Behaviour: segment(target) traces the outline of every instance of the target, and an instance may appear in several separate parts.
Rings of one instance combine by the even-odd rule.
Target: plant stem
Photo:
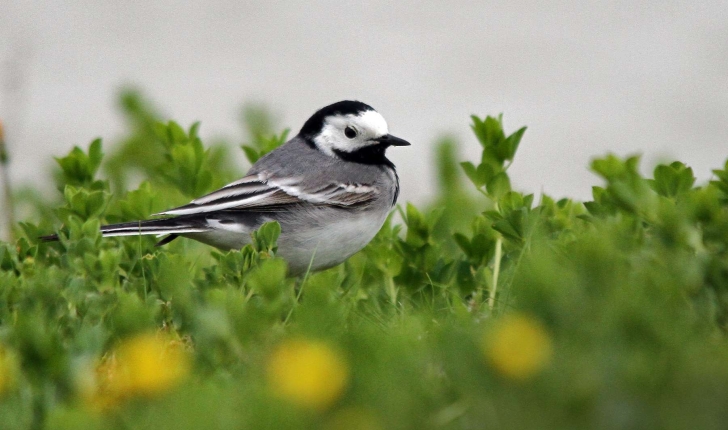
[[[4,136],[4,132],[2,122],[0,122],[0,174],[2,177],[3,186],[4,214],[7,232],[7,240],[12,242],[14,239],[14,205],[9,170],[9,158],[7,152]]]
[[[502,235],[498,234],[496,242],[495,257],[493,274],[492,287],[489,293],[488,303],[489,307],[492,311],[494,307],[497,290],[501,262],[502,256]],[[500,208],[498,203],[494,198],[494,209],[498,212],[500,212]]]
[[[295,301],[284,320],[284,325],[287,324],[294,310],[297,306],[300,300],[302,294],[303,288],[311,272],[312,265],[314,261],[318,245],[314,249],[306,272],[297,293]]]
[[[492,287],[489,295],[488,304],[491,310],[494,308],[495,299],[496,295],[502,255],[502,237],[499,235],[496,242],[495,259],[494,266]]]
[[[397,305],[397,289],[393,281],[393,277],[388,277],[386,281],[386,289],[389,296],[391,302],[395,307],[396,309]]]

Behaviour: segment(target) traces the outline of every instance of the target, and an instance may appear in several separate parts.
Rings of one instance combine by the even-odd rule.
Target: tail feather
[[[171,234],[192,233],[208,231],[209,228],[201,223],[189,218],[169,218],[163,219],[129,222],[102,226],[101,230],[103,237],[122,236],[145,235],[156,235]]]
[[[170,234],[155,244],[155,247],[160,247],[169,243],[179,237],[177,234]]]
[[[172,240],[180,234],[189,233],[195,233],[208,231],[211,229],[194,218],[165,218],[167,219],[148,220],[113,224],[101,226],[101,232],[104,237],[147,235],[162,235],[169,234],[175,237],[163,239],[160,244],[165,244]],[[58,235],[57,234],[39,237],[43,242],[58,241]]]

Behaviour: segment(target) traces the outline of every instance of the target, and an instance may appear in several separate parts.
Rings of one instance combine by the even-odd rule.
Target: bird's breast
[[[301,228],[301,224],[293,225],[282,224],[282,233],[278,243],[278,254],[288,261],[290,270],[292,274],[304,273],[311,264],[312,270],[320,270],[334,266],[342,262],[366,246],[375,236],[383,224],[388,214],[386,210],[352,213],[330,214],[325,222],[311,222],[307,228]]]

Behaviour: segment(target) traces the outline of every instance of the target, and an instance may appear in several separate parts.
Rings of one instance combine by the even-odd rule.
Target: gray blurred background
[[[410,140],[414,146],[390,151],[402,179],[403,200],[423,201],[432,191],[433,142],[448,133],[462,140],[461,158],[476,159],[480,150],[469,129],[469,116],[504,113],[507,132],[529,125],[511,173],[515,187],[523,191],[587,199],[598,179],[588,171],[589,159],[609,151],[619,154],[644,153],[643,168],[647,172],[659,160],[679,159],[689,164],[703,182],[728,156],[728,1],[531,1],[527,0],[422,2],[407,0],[358,3],[342,1],[301,2],[221,0],[120,2],[0,0],[0,116],[5,124],[15,182],[44,185],[53,156],[64,154],[74,145],[86,146],[96,136],[112,140],[124,130],[116,106],[118,90],[127,84],[140,88],[166,116],[186,125],[201,120],[203,138],[225,137],[237,143],[243,138],[238,117],[244,102],[263,102],[279,115],[280,124],[296,131],[313,111],[338,99],[359,99],[376,107],[387,119],[392,133]]]

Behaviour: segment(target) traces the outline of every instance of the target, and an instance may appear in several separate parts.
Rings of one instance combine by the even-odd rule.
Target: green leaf
[[[422,214],[412,203],[407,203],[406,212],[403,217],[407,226],[407,232],[405,238],[405,242],[414,249],[422,247],[430,244],[435,226],[444,212],[444,207],[440,206],[431,210],[426,214]]]
[[[199,121],[194,123],[190,126],[189,133],[188,131],[189,138],[194,139],[199,137],[199,129],[201,124]]]
[[[273,255],[277,249],[277,241],[281,232],[280,224],[276,221],[264,223],[258,230],[253,233],[254,247],[258,252],[266,252]]]
[[[520,241],[521,237],[520,231],[510,221],[506,220],[501,220],[493,224],[493,229],[499,232],[509,239],[513,240]]]
[[[528,127],[523,127],[507,137],[504,145],[505,149],[503,152],[505,160],[512,161],[514,158],[521,140],[527,128]]]
[[[69,216],[74,215],[83,220],[100,216],[105,209],[109,199],[110,195],[104,191],[92,191],[67,185],[64,190],[64,195],[66,202],[66,206],[57,209],[56,212],[58,216],[62,221],[66,222]]]
[[[502,114],[497,118],[489,116],[485,118],[484,125],[484,132],[485,138],[483,143],[488,146],[498,146],[505,138],[505,136],[502,125]]]
[[[483,212],[483,215],[488,221],[493,222],[498,221],[503,219],[503,215],[500,212],[492,210],[487,211]]]
[[[241,147],[244,152],[247,159],[251,164],[255,164],[260,158],[261,157],[260,153],[253,148],[252,147],[243,145]]]
[[[92,177],[94,176],[100,167],[103,156],[102,147],[102,143],[101,139],[96,139],[91,143],[89,147],[88,160],[90,173]]]
[[[100,139],[96,139],[89,146],[88,154],[78,147],[74,147],[66,157],[54,158],[61,168],[61,176],[59,181],[61,186],[70,185],[97,189],[101,189],[105,188],[105,183],[101,181],[93,181],[103,159],[102,144]]]
[[[502,196],[499,201],[500,212],[504,214],[515,210],[519,210],[524,207],[528,210],[531,210],[532,195],[529,195],[530,198],[525,198],[522,194],[517,192],[509,191]]]
[[[466,236],[460,233],[456,233],[452,236],[456,243],[469,258],[472,254],[472,250],[471,246],[470,241]]]
[[[122,217],[128,219],[144,219],[161,209],[156,203],[157,194],[152,188],[149,182],[145,181],[140,184],[138,189],[127,193],[123,199],[119,201]]]
[[[504,195],[511,190],[511,187],[509,178],[505,172],[500,172],[491,178],[486,185],[486,189],[490,197],[495,200],[500,199]]]
[[[463,170],[468,177],[475,186],[478,187],[485,185],[485,182],[481,180],[477,173],[476,168],[471,162],[461,162],[460,164]]]
[[[177,123],[173,121],[169,121],[167,125],[167,136],[171,144],[172,143],[186,143],[189,139],[183,128]]]
[[[526,219],[528,215],[526,208],[521,208],[518,210],[514,210],[505,215],[503,219],[494,223],[493,225],[493,229],[503,234],[505,238],[521,243],[525,236]]]
[[[692,169],[679,162],[675,162],[669,165],[658,165],[654,171],[654,180],[650,181],[650,186],[659,194],[665,197],[675,197],[688,191],[691,189],[696,179],[693,175]]]
[[[285,260],[277,258],[262,261],[260,265],[250,271],[246,277],[246,282],[251,289],[262,294],[271,300],[282,293],[281,287],[285,279],[287,267]]]

